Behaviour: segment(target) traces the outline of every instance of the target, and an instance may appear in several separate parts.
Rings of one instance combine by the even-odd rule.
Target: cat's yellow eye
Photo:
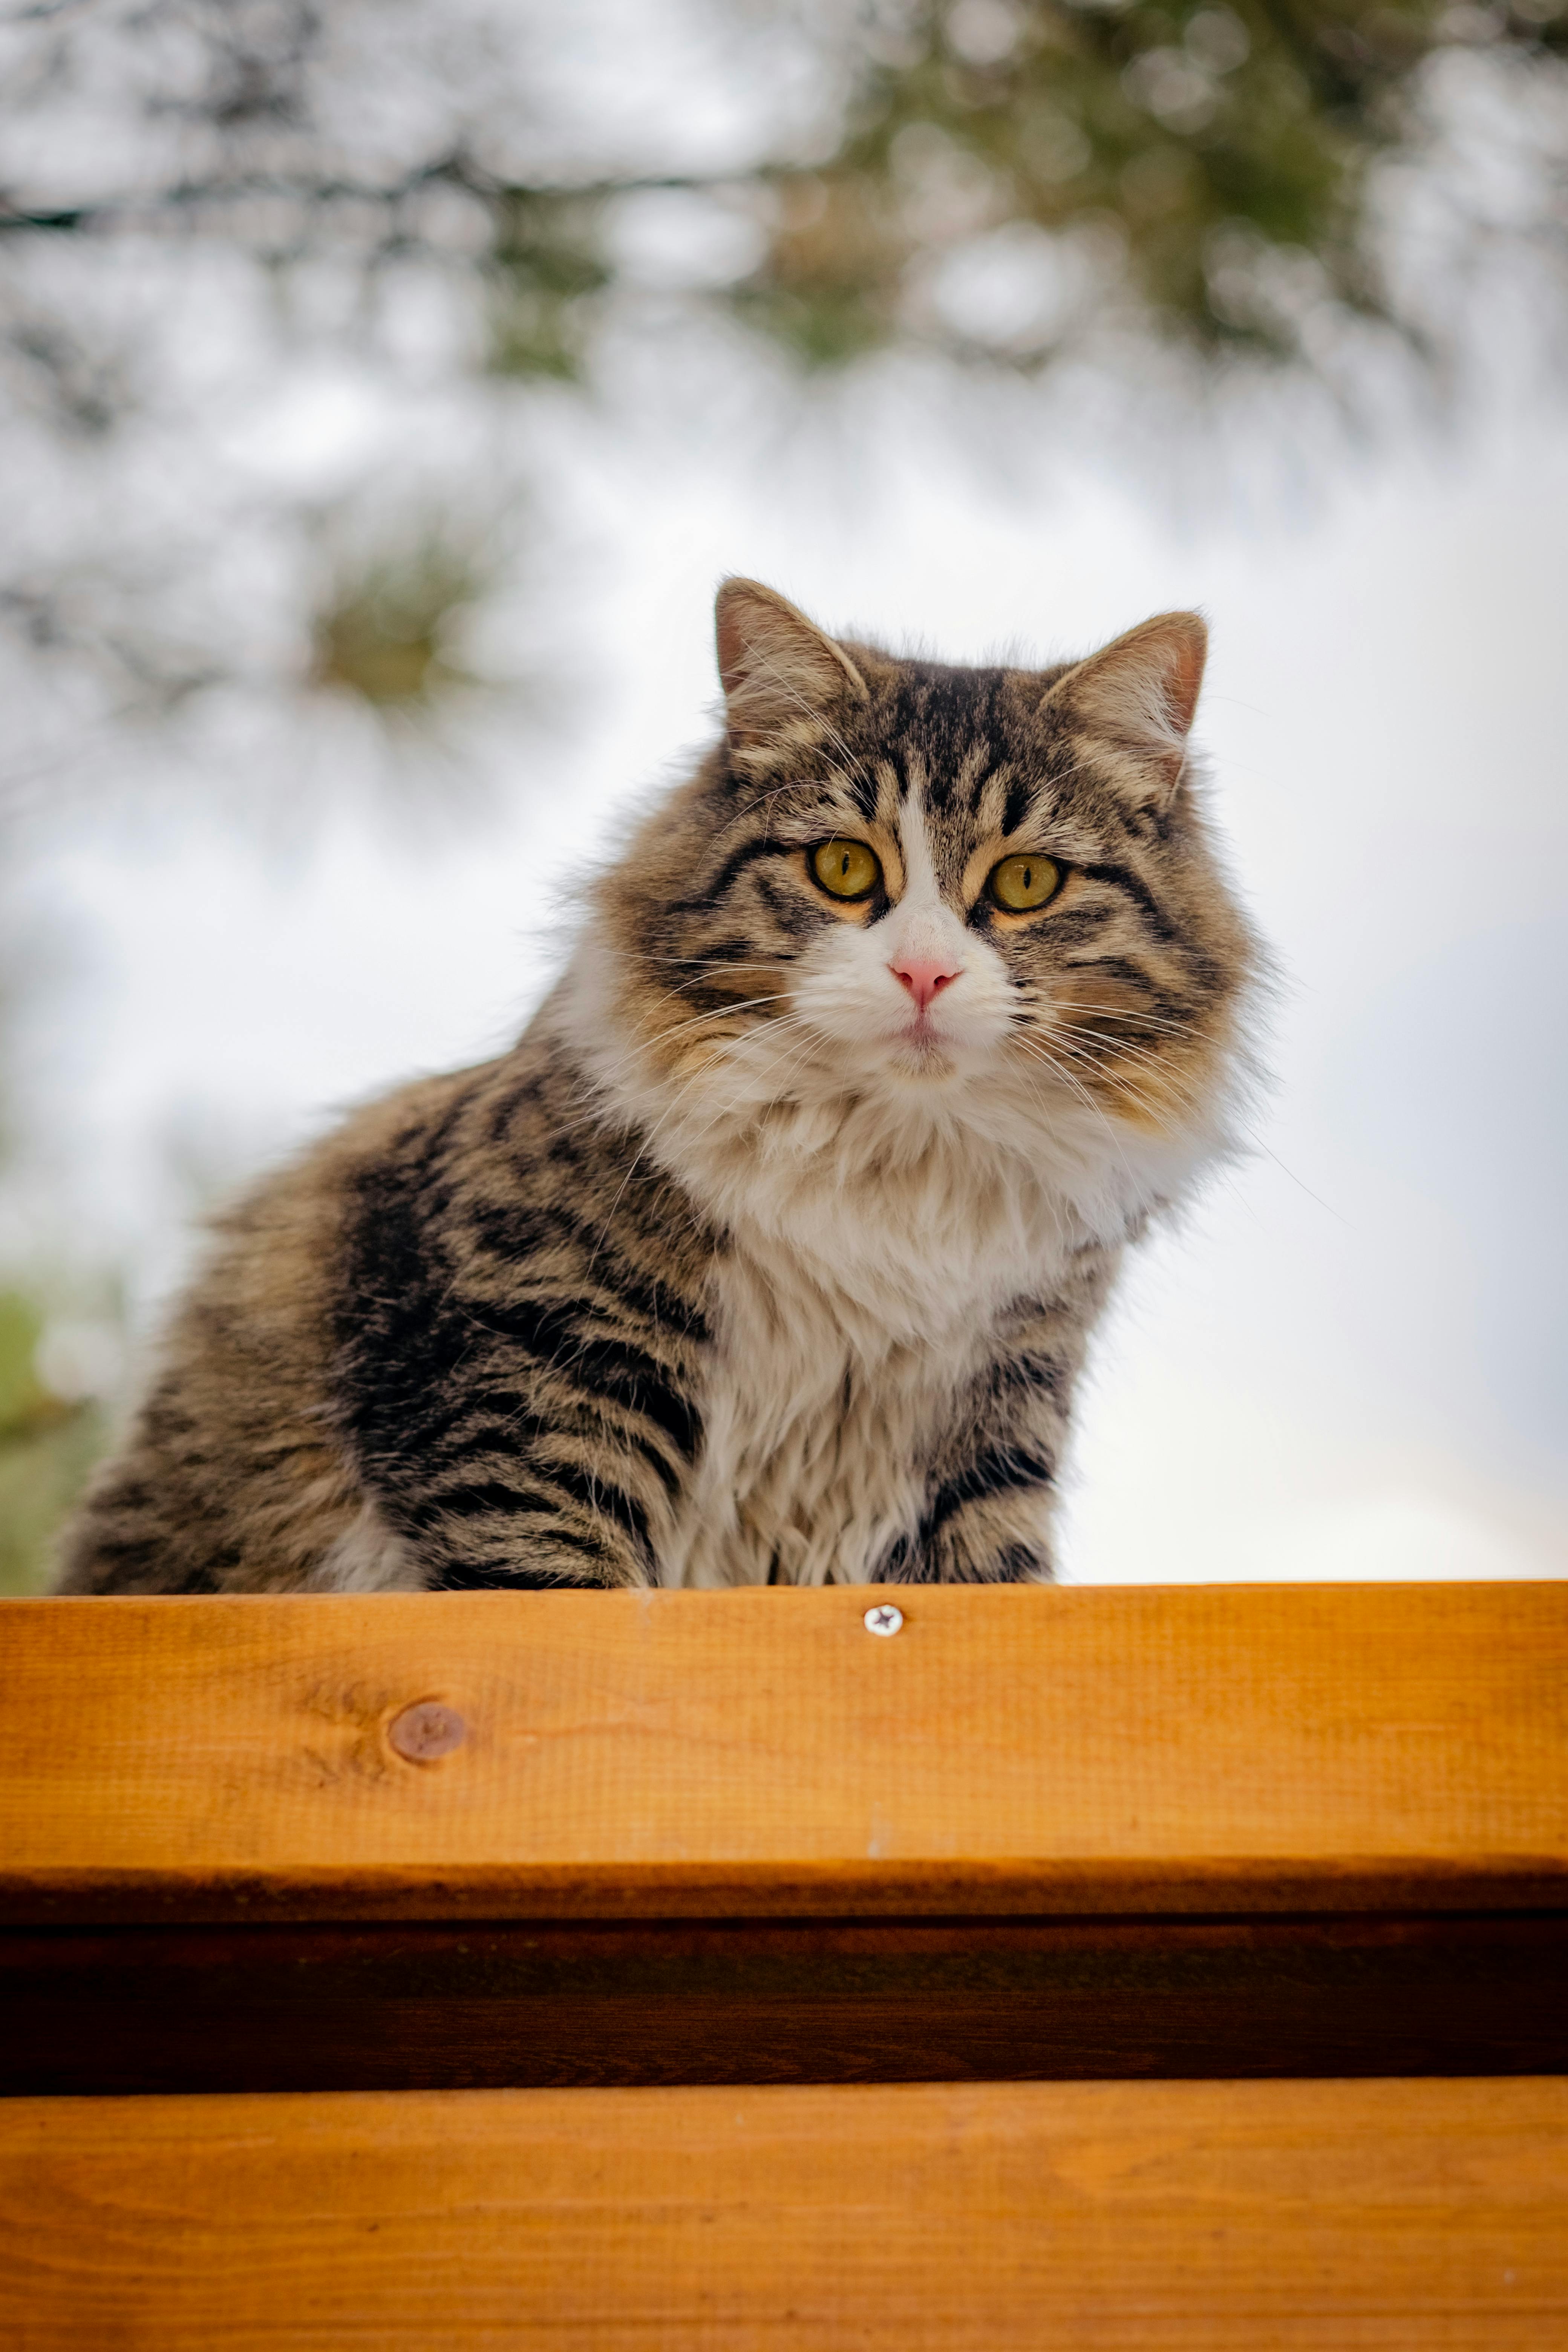
[[[875,855],[867,845],[853,840],[837,838],[823,843],[811,853],[812,872],[822,887],[835,897],[847,901],[867,897],[880,878],[880,866]]]
[[[988,887],[994,901],[1005,910],[1021,912],[1037,909],[1047,904],[1059,889],[1063,877],[1060,867],[1050,857],[1036,855],[1017,855],[1000,861],[988,877]]]

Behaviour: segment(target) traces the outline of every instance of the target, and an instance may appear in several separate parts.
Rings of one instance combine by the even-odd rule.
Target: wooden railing
[[[1476,1586],[408,1597],[9,1603],[0,1616],[0,2321],[27,2347],[542,2346],[1143,2346],[1502,2347],[1568,2344],[1568,1583]],[[868,1632],[867,1609],[891,1600],[900,1630]]]

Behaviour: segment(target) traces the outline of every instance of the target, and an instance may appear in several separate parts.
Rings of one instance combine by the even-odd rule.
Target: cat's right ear
[[[1206,658],[1207,630],[1197,613],[1176,611],[1150,619],[1066,672],[1052,688],[1047,702],[1069,712],[1079,723],[1122,755],[1122,774],[1137,797],[1164,806],[1175,793],[1186,767],[1188,735],[1194,720]]]
[[[756,581],[731,576],[719,589],[715,614],[718,661],[731,743],[742,750],[778,740],[802,720],[810,722],[847,698],[868,699],[867,681],[847,653],[784,597]]]

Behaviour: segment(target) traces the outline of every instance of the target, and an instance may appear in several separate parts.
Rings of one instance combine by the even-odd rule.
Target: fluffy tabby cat
[[[731,579],[717,601],[726,732],[697,771],[647,815],[596,887],[574,961],[516,1048],[489,1065],[416,1084],[363,1111],[226,1216],[213,1259],[183,1306],[124,1449],[100,1475],[67,1538],[59,1589],[78,1592],[1048,1580],[1052,1516],[1075,1380],[1124,1248],[1222,1147],[1254,948],[1212,852],[1187,755],[1206,641],[1194,614],[1156,617],[1084,661],[1050,669],[952,667],[830,637],[765,586]]]

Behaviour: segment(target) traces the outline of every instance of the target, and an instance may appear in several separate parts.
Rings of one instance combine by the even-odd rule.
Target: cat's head
[[[774,1105],[871,1105],[999,1134],[1090,1124],[1125,1138],[1197,1138],[1225,1082],[1254,950],[1214,856],[1198,810],[1187,740],[1203,675],[1206,632],[1192,613],[1156,617],[1085,660],[1048,669],[951,667],[828,636],[771,589],[736,578],[720,590],[716,626],[727,720],[723,742],[649,821],[603,887],[602,913],[616,946],[617,1048],[645,1074],[722,1117]]]

